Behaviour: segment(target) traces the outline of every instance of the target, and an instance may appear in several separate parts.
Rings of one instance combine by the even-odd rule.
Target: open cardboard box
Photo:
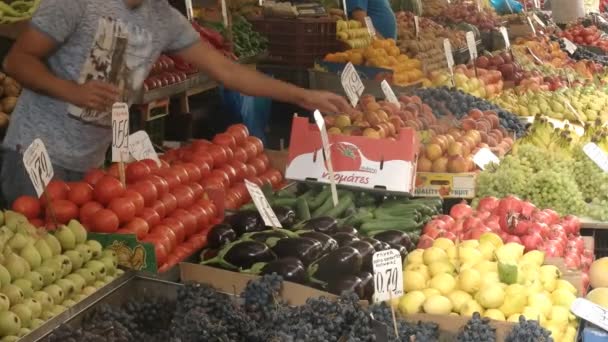
[[[466,317],[451,315],[412,314],[411,314],[404,316],[406,320],[414,322],[418,321],[429,322],[434,322],[439,325],[440,333],[439,341],[456,341],[455,337],[466,324],[469,321],[470,317]],[[513,327],[515,323],[491,320],[491,324],[496,330],[496,341],[504,341],[506,337]]]
[[[470,199],[475,198],[476,181],[477,173],[475,172],[459,173],[444,173],[422,172],[417,172],[416,177],[415,190],[414,195],[421,197],[463,198],[464,199]]]

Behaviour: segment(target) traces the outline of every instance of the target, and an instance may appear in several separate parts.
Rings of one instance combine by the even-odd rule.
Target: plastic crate
[[[269,18],[259,18],[250,20],[254,29],[263,35],[268,38],[268,46],[269,60],[278,64],[285,64],[296,66],[308,67],[313,65],[315,60],[323,57],[327,54],[338,50],[339,44],[336,38],[336,20],[327,18],[305,18],[291,19]]]

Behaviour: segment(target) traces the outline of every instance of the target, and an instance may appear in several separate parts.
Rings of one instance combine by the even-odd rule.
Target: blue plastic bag
[[[513,0],[490,0],[491,5],[495,9],[497,13],[502,14],[519,13],[523,11],[523,7],[522,4],[517,1]]]
[[[220,93],[222,96],[222,103],[227,112],[236,114],[238,116],[232,121],[241,122],[246,125],[249,131],[250,135],[258,137],[266,144],[265,128],[267,126],[270,115],[272,101],[270,99],[250,96],[239,93],[222,87]]]

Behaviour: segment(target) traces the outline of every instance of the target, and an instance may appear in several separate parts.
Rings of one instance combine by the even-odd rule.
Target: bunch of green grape
[[[529,180],[525,198],[540,207],[545,208],[550,208],[562,214],[569,214],[586,215],[588,210],[582,194],[576,182],[571,175],[551,169],[547,169],[542,171],[535,173]]]
[[[575,161],[573,164],[573,175],[584,197],[587,202],[600,201],[608,199],[608,173],[603,172],[581,149],[575,153]]]

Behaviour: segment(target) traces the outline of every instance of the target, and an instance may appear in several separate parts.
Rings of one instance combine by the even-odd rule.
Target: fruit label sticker
[[[319,129],[321,138],[323,151],[325,156],[330,178],[330,187],[332,195],[332,199],[334,206],[338,206],[338,197],[333,166],[331,154],[329,146],[329,140],[324,120],[321,114],[318,110],[314,110],[314,118],[317,125]]]
[[[546,28],[546,24],[535,14],[533,14],[533,17],[536,22],[543,28]]]
[[[129,111],[127,103],[115,103],[112,108],[112,162],[124,162],[128,161],[129,155],[128,141],[129,135]]]
[[[46,186],[54,176],[53,166],[44,144],[38,137],[29,146],[23,155],[23,161],[25,168],[36,191],[39,198],[42,195]]]
[[[160,166],[160,161],[156,152],[146,131],[141,130],[130,135],[128,140],[129,152],[134,159],[138,161],[146,159],[151,159],[155,161]]]
[[[601,306],[594,303],[589,300],[582,298],[577,298],[571,303],[570,310],[577,316],[588,322],[592,323],[605,330],[608,330],[608,310],[607,310]]]
[[[404,293],[403,286],[403,266],[400,253],[394,249],[388,249],[390,250],[381,251],[374,253],[372,263],[373,261],[374,285],[374,303],[390,300],[401,297]]]
[[[341,82],[344,89],[353,107],[356,107],[360,97],[364,90],[364,86],[353,64],[349,62],[345,67],[341,75]]]
[[[529,16],[527,17],[526,18],[530,27],[532,31],[534,36],[536,36],[537,35],[536,30],[533,23],[532,22],[531,18]]]
[[[487,165],[491,163],[499,164],[500,161],[498,157],[487,148],[481,148],[473,157],[474,162],[480,169],[484,170]]]
[[[221,8],[222,16],[224,27],[228,27],[228,17],[226,1],[225,0],[221,0]]]
[[[279,221],[277,217],[259,186],[245,179],[245,184],[248,191],[256,207],[266,226],[277,228],[283,228]]]
[[[599,167],[605,172],[608,172],[608,155],[596,144],[591,142],[591,143],[586,144],[583,148],[584,153]]]
[[[566,49],[569,54],[573,54],[577,49],[577,47],[573,42],[566,38],[562,38]]]
[[[502,26],[499,29],[500,32],[504,40],[505,44],[505,49],[510,49],[510,41],[506,27]]]
[[[417,38],[419,38],[420,34],[419,18],[418,16],[414,16],[415,31],[416,37]]]
[[[471,60],[475,60],[477,58],[478,54],[477,50],[477,46],[474,34],[471,30],[466,33],[466,40]]]
[[[367,29],[370,36],[370,37],[375,38],[376,36],[376,32],[372,21],[370,17],[368,16],[367,16],[364,18]]]
[[[381,83],[381,87],[387,101],[394,104],[399,105],[399,101],[391,87],[385,79]]]

